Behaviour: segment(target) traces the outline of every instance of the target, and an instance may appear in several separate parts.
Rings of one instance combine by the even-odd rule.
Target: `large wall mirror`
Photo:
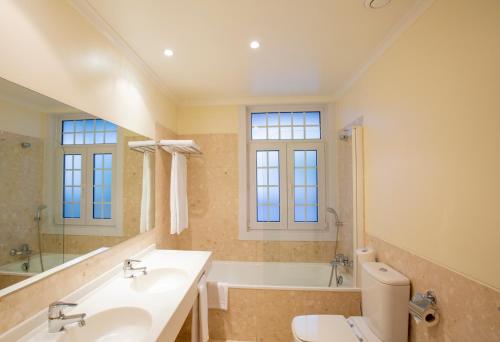
[[[35,279],[82,260],[87,257],[150,229],[154,226],[154,205],[153,192],[154,158],[128,148],[128,142],[148,138],[118,126],[112,122],[93,116],[0,78],[0,293],[8,293]]]

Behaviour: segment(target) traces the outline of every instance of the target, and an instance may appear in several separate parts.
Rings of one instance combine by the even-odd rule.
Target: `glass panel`
[[[268,113],[267,120],[268,120],[267,123],[268,126],[278,126],[278,113]]]
[[[318,220],[318,208],[315,206],[309,206],[307,207],[306,208],[306,216],[305,220],[308,222],[317,222]]]
[[[269,166],[272,167],[278,167],[279,165],[279,155],[278,151],[269,151],[268,154],[269,162]]]
[[[271,140],[282,139],[280,140],[299,139],[321,139],[321,123],[319,110],[309,112],[283,112],[251,113],[252,140],[263,140],[267,139]]]
[[[307,175],[306,179],[307,185],[316,185],[317,183],[317,171],[314,167],[314,169],[308,168],[307,171]]]
[[[116,144],[117,142],[117,136],[116,132],[106,132],[105,135],[105,143],[108,144]]]
[[[82,120],[77,120],[79,121],[75,121],[75,132],[83,132],[84,130],[84,121]]]
[[[85,131],[88,132],[94,131],[94,124],[95,120],[85,120]]]
[[[283,112],[285,113],[280,113],[280,125],[283,126],[291,126],[291,117],[292,117],[291,113],[287,112]]]
[[[65,171],[64,184],[69,186],[73,185],[73,171]]]
[[[280,139],[285,140],[292,139],[292,131],[291,127],[281,127],[280,130]]]
[[[277,187],[269,187],[269,202],[270,204],[279,205],[279,188]]]
[[[296,170],[295,168],[294,180],[294,184],[297,185],[305,185],[305,180],[304,169],[302,168],[297,168]]]
[[[258,206],[257,209],[257,221],[259,222],[263,222],[267,221],[267,216],[268,218],[267,211],[268,206]]]
[[[306,192],[307,190],[307,204],[312,204],[317,205],[317,188],[315,187],[307,187]],[[298,204],[301,204],[306,202],[302,202]]]
[[[257,167],[263,167],[267,166],[267,152],[261,151],[257,151],[256,157],[257,163]]]
[[[68,121],[63,121],[63,133],[74,132],[74,121],[70,120]]]
[[[112,123],[99,119],[87,119],[85,120],[65,120],[62,124],[62,145],[81,144],[117,144],[117,126]]]
[[[72,169],[73,167],[73,155],[65,155],[64,157],[65,169]]]
[[[294,151],[294,163],[295,167],[304,167],[305,161],[305,151]]]
[[[95,144],[103,144],[104,142],[104,133],[102,132],[96,132],[95,135]]]
[[[295,194],[294,196],[295,204],[305,204],[305,191],[304,187],[295,187]]]
[[[306,127],[306,133],[305,138],[308,139],[320,139],[320,130],[319,126],[314,126],[310,127]]]
[[[306,125],[310,126],[311,125],[315,125],[319,126],[320,124],[320,113],[318,112],[307,112],[306,115]]]
[[[74,143],[74,134],[72,133],[68,134],[67,133],[63,134],[63,140],[62,144],[65,145],[69,145]]]
[[[63,188],[62,198],[63,196],[63,218],[80,218],[81,184],[81,155],[65,154],[63,157],[64,163],[63,167],[64,171]]]
[[[104,120],[98,119],[96,120],[95,121],[95,130],[98,131],[104,131]]]
[[[294,220],[297,222],[304,222],[305,220],[305,206],[295,206]]]
[[[74,168],[77,169],[81,169],[81,164],[82,156],[80,155],[73,155]]]
[[[100,204],[94,204],[93,207],[93,217],[96,218],[102,218],[102,205]]]
[[[267,177],[267,169],[258,169],[257,172],[257,185],[266,185],[268,184]]]
[[[110,219],[111,217],[111,205],[109,204],[104,204],[103,209],[102,218],[106,219]]]
[[[293,125],[296,126],[303,126],[304,124],[304,113],[302,112],[294,112],[293,115]]]
[[[279,138],[279,127],[269,127],[268,130],[268,139],[273,140],[278,140]]]
[[[106,186],[104,189],[104,202],[111,202],[111,186]]]
[[[108,153],[102,154],[94,154],[93,191],[93,217],[97,219],[111,219],[112,181],[112,154]]]
[[[103,155],[101,154],[95,154],[94,157],[94,167],[95,169],[99,169],[103,168]]]
[[[107,169],[111,169],[112,167],[112,155],[110,154],[106,154],[103,156],[104,164],[104,168]]]
[[[280,220],[279,206],[270,206],[269,209],[269,221],[275,222],[279,222]]]
[[[83,133],[78,133],[76,134],[75,135],[75,144],[83,144],[84,140],[84,136]]]
[[[306,166],[309,167],[316,167],[317,165],[317,151],[306,151],[306,162],[307,160]]]
[[[277,168],[270,168],[269,171],[269,177],[268,182],[269,180],[269,185],[279,185],[279,169]]]
[[[72,187],[68,187],[70,186],[64,188],[64,201],[66,202],[70,202],[72,199]]]
[[[263,204],[268,203],[267,191],[267,187],[258,187],[257,190],[257,203],[259,204]]]
[[[293,139],[304,139],[304,127],[301,126],[297,127],[294,126],[293,129]]]

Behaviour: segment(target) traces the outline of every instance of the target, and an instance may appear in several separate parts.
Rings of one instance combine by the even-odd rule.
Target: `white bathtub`
[[[330,264],[326,263],[264,262],[217,261],[213,261],[208,276],[208,281],[214,281],[227,283],[232,288],[251,288],[274,289],[284,289],[291,290],[295,289],[320,290],[332,290],[339,291],[346,290],[353,291],[353,286],[351,274],[342,273],[343,279],[343,283],[340,287],[336,287],[334,278],[332,287],[328,287],[331,269]]]
[[[40,254],[35,254],[30,257],[29,265],[30,265],[28,272],[23,270],[23,264],[27,262],[27,258],[19,258],[19,260],[6,264],[0,266],[0,274],[7,275],[14,275],[31,276],[42,272],[40,262]],[[78,254],[71,254],[51,253],[42,253],[44,269],[47,270],[62,264],[79,256]]]

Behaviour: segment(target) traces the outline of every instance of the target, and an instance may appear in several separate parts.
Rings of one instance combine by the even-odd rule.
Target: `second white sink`
[[[152,317],[148,312],[142,309],[133,307],[120,307],[99,312],[85,319],[86,325],[82,327],[74,326],[68,328],[58,341],[63,342],[69,341],[74,342],[94,341],[105,342],[115,341],[120,342],[144,341],[147,337],[152,324]]]
[[[133,279],[131,283],[131,287],[134,291],[156,294],[173,290],[185,284],[188,280],[188,274],[183,270],[175,268],[158,268],[150,271],[145,275]]]

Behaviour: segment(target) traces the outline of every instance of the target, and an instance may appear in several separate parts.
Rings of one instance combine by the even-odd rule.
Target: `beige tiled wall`
[[[334,251],[334,242],[291,242],[269,241],[244,241],[238,239],[238,139],[237,134],[200,134],[179,136],[180,139],[194,139],[200,146],[203,152],[202,156],[191,156],[188,161],[189,229],[180,235],[178,248],[182,249],[205,250],[213,251],[215,260],[274,261],[328,262],[332,259]]]
[[[227,311],[209,309],[209,324],[210,338],[214,340],[225,340],[279,342],[292,342],[291,322],[294,316],[310,314],[339,314],[347,317],[360,314],[360,293],[355,291],[350,292],[286,290],[241,289],[229,289],[229,307]],[[185,342],[190,341],[189,318],[177,340],[179,342]]]
[[[424,292],[429,289],[434,290],[437,298],[440,315],[440,323],[432,328],[425,328],[411,320],[410,335],[410,341],[418,341],[475,342],[500,342],[500,293],[490,288],[464,277],[459,274],[410,253],[367,234],[366,239],[367,244],[372,246],[377,250],[377,260],[386,263],[407,276],[411,280],[412,295],[416,292]],[[492,272],[497,271],[492,263]]]

